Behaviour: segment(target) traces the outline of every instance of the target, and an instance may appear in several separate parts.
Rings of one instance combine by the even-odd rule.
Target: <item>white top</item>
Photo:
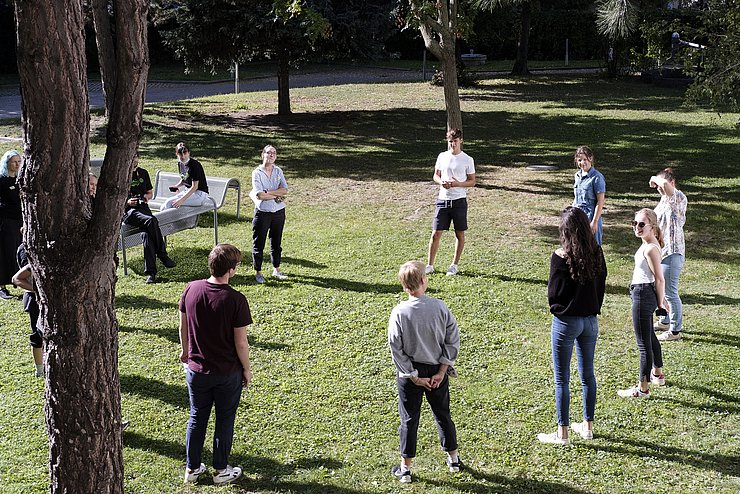
[[[455,155],[449,150],[439,154],[436,162],[435,169],[441,171],[441,179],[444,181],[456,180],[462,182],[467,181],[467,175],[475,173],[474,162],[473,158],[462,151],[459,154]],[[441,200],[453,200],[465,198],[468,190],[464,187],[454,187],[447,189],[441,186],[438,198]]]
[[[643,243],[634,256],[635,265],[632,278],[631,284],[635,284],[654,283],[655,279],[653,272],[651,270],[647,260],[648,249],[656,247],[654,244],[647,244]]]

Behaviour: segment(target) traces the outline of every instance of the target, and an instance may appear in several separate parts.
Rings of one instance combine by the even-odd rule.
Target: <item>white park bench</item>
[[[178,173],[157,171],[155,178],[153,197],[148,203],[158,221],[163,236],[166,237],[171,234],[196,227],[200,214],[209,212],[213,214],[214,245],[218,244],[218,219],[217,210],[224,205],[226,193],[230,188],[236,190],[237,198],[237,220],[239,217],[241,189],[239,180],[235,178],[214,177],[206,176],[209,189],[208,199],[202,206],[185,206],[159,211],[160,207],[167,199],[175,194],[168,189],[181,181]],[[127,254],[126,249],[143,243],[142,236],[139,228],[122,223],[121,225],[117,248],[122,251],[124,274],[127,275]],[[95,174],[99,175],[102,159],[91,159],[91,169]]]

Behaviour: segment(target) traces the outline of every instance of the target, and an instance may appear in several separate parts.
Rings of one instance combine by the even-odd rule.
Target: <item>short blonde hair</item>
[[[400,267],[398,274],[399,280],[404,290],[411,292],[416,290],[421,287],[425,274],[425,265],[419,261],[408,261]]]

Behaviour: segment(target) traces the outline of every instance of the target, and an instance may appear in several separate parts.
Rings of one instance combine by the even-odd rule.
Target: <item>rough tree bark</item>
[[[107,149],[95,200],[88,196],[89,144],[89,110],[85,55],[83,0],[15,0],[18,41],[18,66],[21,85],[24,156],[19,176],[26,240],[39,294],[43,326],[46,376],[45,411],[49,442],[51,492],[82,492],[123,493],[123,482],[117,325],[114,307],[115,267],[114,259],[117,234],[142,129],[142,114],[148,67],[146,28],[147,0],[94,1],[94,10],[105,9],[110,22],[107,27],[97,24],[99,44],[112,47],[114,63],[102,63],[109,114]],[[110,50],[102,50],[101,57],[111,57]]]
[[[462,129],[462,119],[460,105],[455,54],[457,27],[457,0],[439,0],[434,3],[434,9],[436,13],[436,18],[429,14],[429,3],[425,0],[410,0],[413,14],[419,20],[419,28],[427,48],[442,64],[444,84],[444,94],[447,117],[447,130],[457,128]]]

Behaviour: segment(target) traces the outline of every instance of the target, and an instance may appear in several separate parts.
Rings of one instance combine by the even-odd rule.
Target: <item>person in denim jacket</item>
[[[574,178],[574,199],[572,206],[577,207],[585,212],[589,219],[591,228],[598,244],[602,244],[602,216],[605,200],[606,183],[604,177],[594,166],[594,153],[588,146],[579,146],[576,151],[574,157],[575,164],[579,169]]]

